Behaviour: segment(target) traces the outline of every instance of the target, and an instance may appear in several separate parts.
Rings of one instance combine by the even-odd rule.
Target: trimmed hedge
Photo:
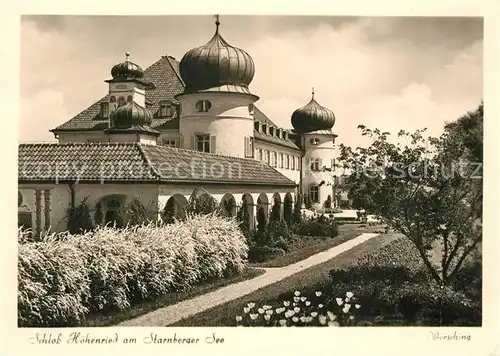
[[[190,217],[185,221],[159,226],[153,224],[117,230],[109,227],[99,227],[95,230],[81,235],[55,234],[39,242],[20,243],[18,265],[18,325],[22,327],[73,326],[79,325],[89,313],[112,309],[122,310],[141,300],[154,298],[172,291],[187,290],[195,285],[210,279],[225,277],[241,272],[245,268],[248,246],[235,220],[212,215]],[[19,241],[25,240],[18,236]]]

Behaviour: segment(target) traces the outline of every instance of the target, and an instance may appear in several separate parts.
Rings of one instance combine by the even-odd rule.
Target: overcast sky
[[[353,146],[362,142],[356,125],[360,124],[395,133],[401,128],[411,130],[427,127],[430,134],[439,135],[445,123],[478,106],[483,96],[483,21],[476,18],[386,18],[267,16],[221,16],[221,34],[229,44],[246,50],[254,60],[257,71],[249,89],[261,98],[256,104],[277,124],[290,128],[291,112],[309,102],[313,85],[317,102],[333,110],[336,115],[335,129],[339,141]],[[108,87],[104,80],[109,79],[111,67],[124,59],[124,52],[131,52],[131,60],[145,68],[167,53],[179,60],[189,49],[206,43],[213,35],[215,26],[213,16],[140,16],[136,17],[82,16],[30,16],[22,18],[21,31],[21,108],[20,141],[53,141],[53,135],[48,130],[68,120],[107,93]]]

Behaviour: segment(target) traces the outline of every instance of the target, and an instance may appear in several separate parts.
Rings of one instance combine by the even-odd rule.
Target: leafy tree
[[[69,209],[68,214],[68,229],[71,234],[79,234],[93,229],[94,227],[90,215],[90,210],[87,204],[88,197],[86,197],[76,206]]]
[[[257,228],[259,231],[263,231],[265,230],[267,226],[266,217],[264,210],[265,209],[261,206],[259,206],[257,210]]]
[[[218,205],[216,199],[210,195],[207,191],[202,188],[196,188],[191,195],[188,201],[186,208],[186,213],[190,215],[204,215],[213,213],[217,211]]]
[[[248,206],[245,200],[242,199],[241,205],[237,213],[237,220],[239,223],[240,227],[243,232],[247,237],[249,236],[250,228],[249,222],[250,214],[249,216]]]
[[[96,224],[97,225],[98,225],[102,224],[103,220],[102,206],[101,202],[100,202],[96,204],[96,208],[94,214],[94,220]]]
[[[332,206],[332,199],[331,195],[328,195],[327,199],[325,201],[323,206],[325,207],[323,208],[330,209]]]
[[[292,219],[295,224],[300,224],[302,220],[301,205],[302,207],[303,199],[301,194],[297,194],[293,212],[293,216]]]
[[[353,148],[342,145],[340,158],[344,165],[351,173],[346,183],[351,198],[368,213],[382,217],[394,230],[403,234],[414,243],[423,262],[434,279],[442,285],[450,285],[456,278],[464,262],[477,248],[482,239],[481,221],[482,211],[482,176],[477,171],[476,162],[482,159],[482,104],[476,111],[469,113],[455,122],[446,125],[444,134],[437,138],[424,137],[425,129],[411,133],[401,130],[398,135],[399,141],[406,140],[406,144],[388,142],[389,133],[370,129],[360,124],[362,135],[370,137],[373,142],[368,148]],[[434,261],[431,253],[439,255],[439,261]],[[474,135],[467,135],[471,129]]]
[[[281,220],[280,207],[281,203],[276,199],[275,198],[274,203],[271,209],[270,216],[270,222],[278,221]]]

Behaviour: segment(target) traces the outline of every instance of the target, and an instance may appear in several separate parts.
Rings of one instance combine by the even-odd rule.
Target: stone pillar
[[[51,190],[49,189],[45,189],[44,192],[44,222],[45,230],[47,233],[50,229],[51,225],[51,217],[50,219],[51,211]]]
[[[41,200],[42,190],[40,189],[35,189],[35,212],[36,216],[35,221],[35,234],[37,237],[40,236],[41,232],[42,223]]]

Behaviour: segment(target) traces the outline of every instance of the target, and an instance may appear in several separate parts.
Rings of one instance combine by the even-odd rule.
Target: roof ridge
[[[172,58],[170,58],[167,53],[165,57],[167,60],[167,61],[175,74],[184,88],[186,87],[186,86],[183,80],[180,75],[173,66],[170,60]]]
[[[147,155],[143,148],[141,143],[136,143],[135,146],[138,147],[139,152],[141,156],[146,162],[151,171],[155,176],[156,179],[160,180],[161,178],[161,176],[157,170],[155,169],[153,164],[149,157]]]

